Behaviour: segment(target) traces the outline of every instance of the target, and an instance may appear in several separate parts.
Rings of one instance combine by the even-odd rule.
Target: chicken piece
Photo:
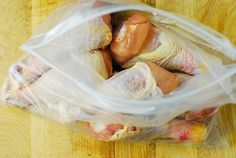
[[[80,91],[79,87],[76,87],[76,92],[74,88],[74,84],[70,84],[71,81],[53,69],[51,69],[46,73],[44,74],[34,82],[27,86],[22,88],[17,91],[15,91],[16,95],[8,98],[7,102],[12,104],[14,102],[18,102],[17,106],[25,107],[29,110],[34,111],[50,118],[58,121],[62,123],[71,123],[77,120],[91,117],[85,112],[84,107],[91,105],[86,100],[87,97]],[[25,104],[18,104],[23,103]]]
[[[111,19],[110,15],[105,15],[105,16],[94,19],[88,22],[81,26],[80,30],[78,30],[78,33],[80,33],[80,37],[79,41],[78,46],[80,46],[80,49],[86,51],[92,51],[98,49],[104,49],[111,43],[112,39],[112,32]]]
[[[157,44],[153,44],[154,46],[147,45],[147,47],[144,45],[141,51],[140,55],[139,55],[135,57],[124,65],[122,66],[126,68],[131,66],[135,63],[139,61],[149,61],[157,64],[168,70],[173,71],[179,71],[184,72],[188,74],[193,75],[198,71],[199,66],[197,62],[194,58],[189,49],[176,41],[169,36],[164,32],[160,32],[155,36],[158,36],[158,40],[153,40],[159,43]],[[156,49],[155,48],[154,50],[155,46],[157,46]]]
[[[82,58],[82,61],[86,62],[88,66],[90,66],[94,71],[99,73],[104,79],[107,79],[111,77],[112,75],[112,70],[113,72],[112,65],[112,61],[111,56],[109,50],[95,50],[91,52],[86,54],[82,54],[80,57]]]
[[[187,120],[197,121],[198,122],[202,122],[208,119],[212,116],[217,112],[219,108],[217,107],[213,107],[211,108],[206,108],[199,110],[189,111],[184,114],[184,118]]]
[[[44,51],[51,48],[52,47],[56,49],[59,49],[58,53],[62,52],[67,53],[72,53],[76,55],[77,55],[93,51],[94,50],[101,49],[105,49],[111,43],[112,39],[112,29],[110,21],[110,15],[105,15],[105,16],[92,19],[74,27],[68,30],[62,35],[58,36],[58,35],[53,33],[51,34],[49,33],[45,38],[51,39],[51,37],[52,36],[56,36],[52,38],[54,40],[50,40],[50,41],[46,47],[45,45],[45,50],[43,50],[37,51],[37,53],[44,53]],[[26,48],[28,44],[29,45],[34,45],[34,43],[38,44],[38,41],[33,41],[37,39],[38,38],[32,38],[30,43],[26,44]]]
[[[129,127],[119,124],[109,124],[95,123],[88,123],[87,126],[88,132],[95,138],[100,140],[109,141],[122,139],[127,137],[136,135],[136,134],[140,133],[140,130],[138,128],[134,127]]]
[[[106,15],[105,15],[102,17],[104,22],[110,29],[112,31],[111,18],[110,14]]]
[[[99,89],[106,94],[115,96],[115,97],[131,99],[146,99],[152,97],[164,96],[161,90],[156,84],[156,82],[151,70],[147,64],[143,63],[139,62],[141,63],[137,63],[132,67],[126,70],[120,72],[116,74],[109,79],[103,84],[99,86]]]
[[[9,74],[6,80],[1,89],[1,93],[2,101],[5,102],[13,104],[22,105],[28,105],[29,103],[23,99],[19,92],[27,86],[34,82],[43,74],[50,70],[50,67],[45,64],[33,56],[26,56],[19,61],[15,64],[12,65],[9,70]]]
[[[12,78],[11,79],[18,83],[14,85],[17,88],[19,88],[23,86],[22,84],[25,83],[31,83],[33,82],[43,74],[49,70],[51,68],[45,64],[40,60],[39,60],[33,56],[27,56],[23,58],[18,62],[10,67],[9,74]]]
[[[112,50],[115,61],[121,65],[125,64],[128,61],[134,57],[138,55],[142,47],[143,43],[147,36],[150,25],[150,24],[147,18],[141,15],[137,14],[131,17],[117,28],[114,32],[113,35],[113,39],[111,45],[111,50]]]
[[[50,74],[55,70],[49,70],[51,69],[49,67],[44,64],[43,64],[38,60],[33,58],[29,60],[31,61],[30,63],[27,59],[28,62],[22,66],[22,64],[16,64],[20,67],[9,74],[9,78],[5,83],[2,92],[2,96],[4,101],[8,103],[16,104],[21,105],[21,104],[25,105],[32,104],[32,100],[34,100],[33,96],[35,91],[41,87],[48,82],[49,78],[46,76],[50,76],[53,80],[53,75],[50,75],[48,73],[50,71]],[[108,50],[95,50],[97,51],[93,51],[90,53],[84,54],[80,56],[93,70],[101,75],[104,79],[108,79],[112,74],[112,63],[110,54]],[[11,68],[12,70],[17,66],[13,66],[15,67]],[[56,82],[57,78],[54,78],[55,82]],[[21,68],[20,71],[17,69]],[[40,79],[40,82],[37,81]],[[43,70],[45,71],[40,71]]]
[[[180,80],[177,74],[173,73],[172,73],[168,71],[156,64],[154,64],[150,62],[146,62],[152,71],[153,74],[156,81],[158,87],[160,87],[160,88],[164,94],[168,94],[172,92],[179,86],[180,82]]]
[[[111,77],[113,72],[112,61],[111,54],[109,50],[100,50],[103,57],[103,59],[105,66],[107,74],[107,76],[106,78],[104,74],[104,77],[106,79],[107,79]]]
[[[160,137],[161,138],[167,138],[177,140],[194,142],[198,143],[206,140],[207,133],[207,129],[205,125],[203,124],[190,121],[174,119],[165,125],[161,127],[165,129]]]
[[[193,75],[198,71],[199,66],[197,62],[194,58],[189,49],[177,41],[172,38],[165,32],[151,24],[147,18],[140,14],[132,16],[119,27],[115,29],[111,46],[114,60],[124,68],[128,68],[132,66],[137,62],[143,62],[147,61],[155,63],[170,71],[179,71],[184,72],[188,74]],[[135,28],[137,29],[130,29]]]
[[[135,137],[140,137],[138,136],[143,134],[144,138],[146,133],[148,140],[148,136],[154,137],[148,132],[150,128],[152,132],[156,137],[157,139],[160,138],[177,140],[184,141],[188,141],[196,143],[202,142],[206,140],[207,132],[206,126],[203,124],[198,123],[190,121],[174,119],[175,120],[172,120],[166,124],[160,127],[146,127],[148,128],[143,127],[127,126],[119,124],[112,124],[92,123],[88,123],[87,126],[88,131],[91,135],[97,139],[106,141],[117,140]]]

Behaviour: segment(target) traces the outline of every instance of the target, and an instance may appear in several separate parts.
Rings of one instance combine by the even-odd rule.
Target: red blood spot
[[[180,134],[179,139],[180,140],[188,140],[190,135],[190,131],[187,129],[185,130],[184,131],[184,132]]]
[[[136,131],[137,129],[138,128],[134,126],[132,127],[131,127],[130,131]]]

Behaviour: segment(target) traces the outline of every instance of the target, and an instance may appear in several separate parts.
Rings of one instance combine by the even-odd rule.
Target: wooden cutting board
[[[74,131],[67,127],[58,123],[39,116],[22,111],[16,108],[10,108],[3,105],[0,108],[0,158],[91,158],[156,158],[154,157],[163,158],[236,158],[236,132],[233,130],[226,135],[230,143],[230,147],[223,147],[207,149],[198,149],[194,147],[185,147],[181,145],[174,145],[163,143],[126,143],[100,142],[88,137],[81,136],[78,132]],[[31,34],[54,8],[66,2],[65,0],[0,0],[0,81],[3,81],[7,73],[9,67],[23,53],[18,49],[21,43],[25,42],[29,38]],[[169,11],[175,12],[197,20],[213,28],[226,35],[230,40],[236,44],[236,0],[146,0],[145,2],[153,6]],[[229,129],[233,129],[236,125],[236,109],[232,106],[225,106],[221,112],[222,119],[227,121],[229,125]]]

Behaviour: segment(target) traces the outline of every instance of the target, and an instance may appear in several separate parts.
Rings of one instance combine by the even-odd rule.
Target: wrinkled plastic
[[[166,129],[170,129],[173,119],[189,111],[196,111],[202,109],[221,106],[227,103],[235,103],[236,96],[235,89],[235,82],[236,64],[226,64],[231,63],[236,59],[236,49],[225,37],[199,24],[194,23],[176,15],[171,14],[164,11],[140,4],[124,3],[120,2],[91,0],[66,5],[54,11],[35,34],[31,37],[27,43],[22,45],[22,49],[31,54],[21,59],[10,69],[8,77],[5,84],[2,88],[2,101],[13,104],[29,108],[49,117],[64,123],[70,123],[78,121],[101,123],[102,124],[120,124],[125,125],[125,132],[129,133],[130,140],[155,139],[159,137],[168,138],[163,136],[160,131]],[[187,79],[183,76],[181,83],[177,90],[164,97],[159,88],[155,86],[155,82],[147,65],[141,62],[137,61],[133,64],[135,66],[116,75],[107,80],[99,73],[86,61],[84,57],[96,48],[104,48],[109,41],[110,34],[108,28],[104,29],[101,16],[113,13],[134,10],[145,12],[151,20],[152,24],[161,28],[165,35],[191,50],[192,54],[199,64],[199,68],[196,74]],[[138,90],[129,88],[129,81],[134,80],[139,80],[141,77],[145,82],[144,87]],[[144,134],[143,138],[137,136],[139,132],[132,132],[131,126],[139,127]],[[98,39],[104,38],[107,40],[97,41],[90,40],[93,35]],[[122,134],[118,134],[117,138],[123,138]],[[22,69],[27,71],[23,74]],[[109,140],[116,140],[114,137]],[[148,133],[146,137],[144,133]],[[174,120],[175,123],[179,121]]]

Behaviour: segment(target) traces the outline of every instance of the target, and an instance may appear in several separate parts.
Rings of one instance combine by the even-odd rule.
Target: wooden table
[[[142,158],[146,157],[175,158],[236,158],[236,132],[232,131],[227,137],[230,143],[230,147],[226,147],[207,149],[199,149],[192,147],[184,147],[181,145],[169,145],[165,143],[147,144],[149,143],[126,143],[100,142],[87,137],[82,137],[79,133],[74,131],[69,128],[58,123],[33,114],[27,113],[16,108],[12,108],[1,106],[0,111],[0,158],[26,158],[30,157],[35,158],[122,158]],[[23,53],[18,49],[20,44],[26,41],[53,8],[65,2],[65,0],[0,0],[0,72],[0,81],[2,82],[6,75],[9,67]],[[174,12],[185,15],[189,17],[197,20],[215,29],[224,34],[236,44],[236,0],[150,0],[146,0],[147,3],[165,10]],[[236,109],[232,106],[226,106],[221,113],[222,119],[230,122],[229,127],[233,129],[236,125],[235,123],[236,117]]]

